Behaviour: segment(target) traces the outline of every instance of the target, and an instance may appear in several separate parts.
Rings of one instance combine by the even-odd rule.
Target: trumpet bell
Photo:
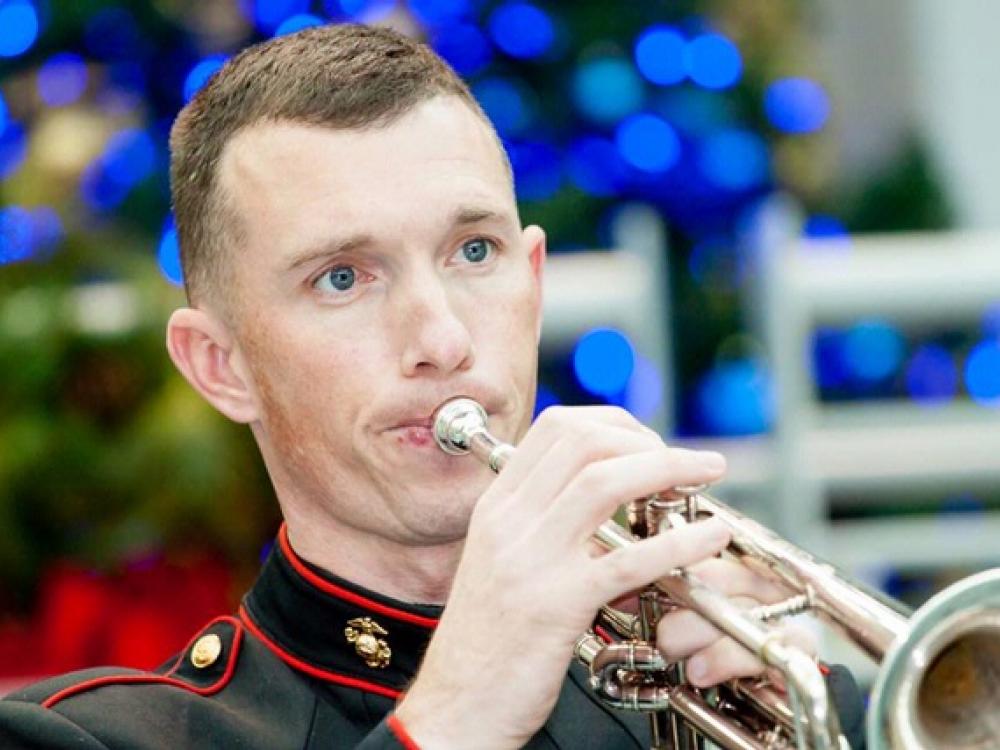
[[[995,750],[1000,748],[1000,569],[992,569],[959,581],[933,597],[912,616],[906,633],[895,642],[885,656],[869,704],[867,733],[869,750]]]

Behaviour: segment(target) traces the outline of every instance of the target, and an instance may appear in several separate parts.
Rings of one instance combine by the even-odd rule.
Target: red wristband
[[[403,747],[407,750],[421,750],[417,744],[408,733],[402,723],[395,714],[391,714],[387,719],[387,725],[390,730]]]

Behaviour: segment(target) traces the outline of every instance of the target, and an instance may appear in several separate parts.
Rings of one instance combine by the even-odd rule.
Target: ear
[[[523,230],[523,239],[529,250],[529,261],[535,281],[537,298],[537,306],[536,339],[540,341],[542,322],[544,265],[546,256],[546,236],[544,230],[536,225],[530,225]]]
[[[259,416],[258,401],[248,368],[228,328],[213,314],[205,310],[181,307],[172,314],[167,326],[167,349],[174,364],[189,383],[216,409],[233,421],[246,424],[256,421]]]

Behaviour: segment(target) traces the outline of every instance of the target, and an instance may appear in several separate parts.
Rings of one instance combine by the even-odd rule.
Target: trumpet
[[[854,583],[843,574],[696,487],[676,487],[626,504],[627,528],[609,519],[594,534],[595,541],[609,552],[633,543],[637,539],[707,517],[720,518],[732,531],[728,552],[752,569],[773,579],[791,593],[785,601],[745,611],[683,569],[676,570],[641,591],[637,616],[604,606],[595,621],[599,627],[580,636],[573,653],[591,672],[591,685],[601,700],[611,707],[650,713],[652,748],[699,748],[707,740],[726,750],[848,750],[820,665],[810,654],[785,644],[773,621],[809,611],[825,621],[881,665],[869,703],[866,731],[869,750],[984,750],[1000,747],[1000,569],[989,570],[957,582],[936,595],[914,613]],[[781,676],[783,690],[766,678],[734,680],[708,691],[686,683],[682,663],[669,664],[655,647],[656,622],[669,607],[691,608]],[[458,398],[444,403],[435,414],[433,429],[438,446],[449,455],[471,454],[499,474],[515,449],[488,433],[485,410],[472,399]]]

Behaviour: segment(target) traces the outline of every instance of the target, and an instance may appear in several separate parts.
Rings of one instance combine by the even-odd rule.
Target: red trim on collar
[[[439,619],[414,614],[380,603],[339,586],[321,577],[312,571],[308,567],[294,551],[289,542],[287,532],[287,526],[284,522],[280,529],[278,537],[281,548],[290,563],[297,573],[314,587],[324,592],[351,603],[390,618],[428,628],[436,628]]]
[[[280,659],[295,669],[322,680],[376,694],[396,700],[402,695],[402,691],[391,688],[361,679],[352,677],[314,666],[291,654],[269,638],[251,618],[245,607],[241,606],[238,614],[246,628],[266,647]]]
[[[402,746],[407,750],[420,750],[419,746],[413,739],[395,714],[390,714],[387,720],[388,727]]]
[[[92,679],[64,688],[43,701],[41,705],[45,708],[51,708],[64,699],[107,685],[135,684],[161,684],[181,688],[199,695],[206,696],[219,692],[232,678],[242,640],[243,628],[241,621],[229,616],[223,616],[213,620],[201,629],[186,645],[169,671],[162,675],[150,673],[136,674],[112,675]],[[198,687],[171,676],[180,666],[185,655],[197,639],[203,636],[207,629],[220,622],[226,622],[234,627],[234,635],[225,671],[216,682],[204,687]]]

